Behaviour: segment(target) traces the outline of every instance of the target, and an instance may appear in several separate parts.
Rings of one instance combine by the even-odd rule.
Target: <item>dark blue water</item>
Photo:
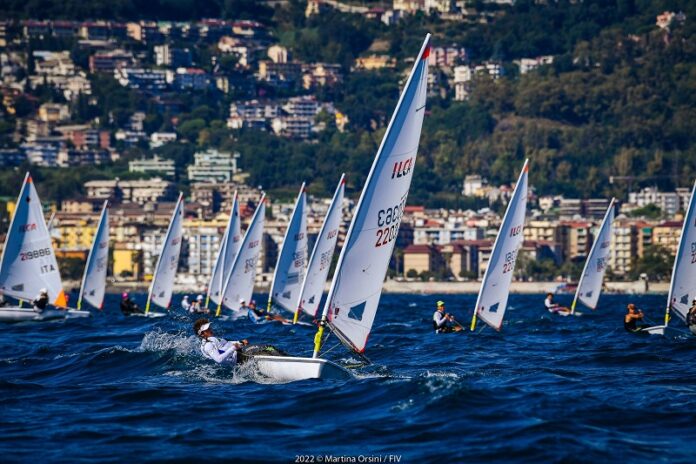
[[[693,462],[696,449],[696,376],[694,366],[696,339],[676,330],[665,337],[628,335],[622,328],[622,312],[629,296],[602,296],[600,311],[583,317],[553,318],[541,310],[543,297],[513,295],[502,333],[487,329],[475,334],[434,335],[430,322],[432,303],[440,298],[465,322],[476,296],[450,296],[384,295],[367,351],[373,363],[350,381],[309,381],[272,385],[243,370],[236,372],[203,359],[191,330],[191,320],[183,316],[158,319],[124,318],[116,311],[117,296],[109,296],[106,312],[90,319],[4,325],[0,346],[0,462],[127,462],[225,459],[231,462],[311,462],[327,456],[379,457],[383,463],[400,456],[402,462],[540,462],[653,461]],[[230,338],[248,338],[251,342],[272,343],[299,356],[311,353],[313,330],[276,325],[253,325],[246,320],[214,323],[216,330]],[[661,319],[663,296],[630,297],[656,321]],[[338,362],[356,360],[340,347],[330,352]]]

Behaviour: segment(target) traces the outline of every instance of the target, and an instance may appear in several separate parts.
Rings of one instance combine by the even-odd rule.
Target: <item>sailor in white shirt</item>
[[[557,313],[563,315],[570,313],[570,309],[566,307],[563,307],[553,301],[553,293],[547,293],[546,298],[544,304],[547,310],[552,313]]]
[[[204,356],[218,363],[223,363],[236,364],[238,353],[243,347],[248,344],[248,340],[236,341],[229,341],[219,338],[213,336],[213,332],[210,326],[212,324],[206,319],[199,319],[194,324],[194,331],[201,339],[201,350]]]

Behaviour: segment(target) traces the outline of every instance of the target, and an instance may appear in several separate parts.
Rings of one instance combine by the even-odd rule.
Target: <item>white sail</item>
[[[40,290],[44,288],[48,291],[49,299],[55,306],[66,307],[67,302],[50,236],[43,214],[42,207],[30,174],[27,173],[17,202],[6,240],[0,265],[0,288],[4,294],[18,299],[30,301],[37,297]]]
[[[270,302],[290,312],[295,312],[298,299],[305,272],[305,268],[307,261],[307,229],[306,196],[305,184],[303,183],[300,189],[283,241],[280,253],[275,268],[270,295]]]
[[[571,308],[574,313],[577,300],[581,301],[584,305],[592,309],[595,309],[601,293],[602,286],[611,248],[612,226],[615,215],[615,200],[612,198],[599,229],[585,264]]]
[[[265,220],[265,193],[262,197],[244,237],[238,253],[228,277],[222,293],[223,297],[222,303],[225,307],[238,312],[241,308],[240,299],[248,303],[252,297],[255,282],[257,265],[260,256]]]
[[[422,46],[372,165],[347,235],[346,242],[341,252],[329,295],[325,304],[324,312],[335,332],[344,343],[358,353],[363,353],[378,307],[383,283],[397,236],[415,165],[426,102],[430,35],[428,35]]]
[[[528,179],[528,162],[526,160],[509,203],[490,256],[478,296],[476,306],[476,315],[494,329],[500,330],[506,309],[510,286],[518,254],[523,244],[524,237],[523,230],[526,210]]]
[[[80,311],[83,299],[94,307],[101,309],[103,304],[105,291],[109,248],[109,231],[108,208],[108,201],[104,201],[103,207],[90,252],[87,259],[77,304],[77,309]]]
[[[149,313],[149,308],[151,302],[163,308],[168,308],[170,304],[178,265],[183,236],[183,215],[184,211],[183,194],[180,193],[176,206],[172,215],[168,229],[164,239],[149,292],[146,308],[146,313]]]
[[[668,298],[668,310],[674,311],[685,322],[692,300],[696,299],[696,182],[695,182],[684,221],[680,240],[674,264]]]
[[[208,298],[217,305],[221,304],[221,297],[226,278],[238,253],[241,242],[241,223],[239,215],[238,197],[235,191],[229,220],[224,233],[208,287]]]
[[[342,175],[326,215],[324,222],[316,240],[308,266],[295,311],[301,310],[312,317],[316,317],[333,257],[338,237],[339,228],[341,224],[343,211],[342,205],[345,187],[345,175]]]

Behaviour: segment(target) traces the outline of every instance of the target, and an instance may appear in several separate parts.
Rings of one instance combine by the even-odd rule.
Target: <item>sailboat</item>
[[[345,188],[345,174],[342,174],[326,215],[324,222],[316,239],[295,309],[294,321],[297,322],[301,311],[313,319],[316,317],[333,257],[338,237],[338,233],[342,220],[343,210],[342,206]]]
[[[252,298],[256,275],[257,264],[260,257],[265,218],[265,193],[261,199],[248,228],[223,288],[222,295],[222,304],[217,307],[216,316],[221,316],[221,311],[223,306],[233,311],[233,317],[241,317],[242,301],[247,304]]]
[[[307,208],[305,182],[303,183],[298,194],[291,217],[286,230],[281,249],[274,272],[268,303],[268,311],[274,305],[286,311],[294,313],[305,274],[305,267],[307,260]]]
[[[471,330],[475,330],[477,317],[496,330],[500,331],[506,309],[509,291],[518,255],[524,240],[523,230],[526,210],[528,183],[528,160],[526,160],[519,177],[505,214],[493,247],[483,278],[472,319]]]
[[[237,192],[235,192],[228,222],[220,245],[219,252],[212,273],[206,296],[205,307],[207,309],[211,300],[219,307],[222,303],[222,292],[233,263],[239,251],[241,243],[241,224],[239,214],[239,209]]]
[[[670,313],[674,313],[685,323],[691,303],[696,297],[696,181],[693,187],[687,212],[683,222],[682,231],[673,267],[665,314],[664,325],[648,327],[641,330],[652,335],[663,335],[671,319]]]
[[[601,293],[604,277],[611,248],[612,226],[615,215],[615,199],[612,198],[584,266],[569,313],[575,315],[580,315],[581,313],[575,311],[577,302],[579,301],[592,310],[596,309],[597,304]]]
[[[21,302],[31,302],[44,287],[47,291],[49,299],[54,307],[67,309],[67,299],[64,292],[57,262],[43,213],[40,200],[30,174],[27,172],[16,204],[0,262],[0,289],[4,295],[17,299]],[[32,307],[0,307],[0,321],[46,320],[65,317],[68,312],[63,309],[47,309],[38,314]]]
[[[183,214],[184,210],[183,195],[181,192],[172,215],[162,246],[148,294],[146,306],[144,315],[135,313],[132,315],[143,315],[147,317],[161,317],[167,314],[163,312],[150,312],[151,302],[167,310],[171,302],[174,282],[179,263],[179,259],[183,236]]]
[[[82,302],[85,301],[97,309],[102,310],[105,292],[109,247],[109,230],[108,207],[108,201],[104,201],[99,221],[90,251],[86,263],[77,304],[77,310],[82,311]]]
[[[325,326],[352,352],[363,357],[378,307],[384,280],[397,236],[414,170],[425,108],[427,89],[428,63],[430,35],[427,35],[421,48],[376,155],[359,200],[337,266],[323,311],[320,325],[314,340],[314,353],[312,358],[281,356],[253,356],[260,374],[282,381],[290,381],[314,378],[351,378],[349,370],[319,356],[324,340]]]

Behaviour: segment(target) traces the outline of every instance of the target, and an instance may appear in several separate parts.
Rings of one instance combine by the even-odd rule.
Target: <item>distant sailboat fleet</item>
[[[414,171],[426,105],[430,38],[427,34],[414,64],[370,169],[347,233],[321,314],[319,310],[324,288],[333,260],[343,216],[345,175],[341,176],[310,254],[307,233],[307,194],[304,182],[297,196],[274,271],[268,298],[268,312],[278,307],[297,323],[304,317],[317,323],[312,357],[254,355],[259,372],[267,376],[286,381],[314,378],[347,378],[352,374],[343,367],[321,356],[328,330],[352,353],[363,358],[378,308],[383,284],[398,234]],[[101,309],[104,303],[109,247],[109,202],[104,203],[83,274],[76,308],[69,309],[50,235],[32,177],[27,173],[15,208],[0,263],[0,292],[20,302],[19,306],[0,306],[0,321],[24,321],[89,316],[86,306]],[[246,231],[242,234],[238,198],[236,192],[207,288],[204,308],[209,309],[218,317],[236,319],[247,315],[247,305],[252,298],[262,244],[267,199],[263,194]],[[509,202],[488,261],[474,308],[470,329],[475,330],[478,319],[499,332],[502,328],[515,266],[523,242],[528,193],[529,160],[525,160]],[[640,328],[646,333],[663,334],[672,313],[686,321],[691,302],[696,296],[696,229],[696,183],[684,222],[671,280],[664,325]],[[180,193],[161,247],[142,316],[151,318],[165,316],[170,306],[183,238],[184,200]],[[557,313],[563,315],[580,315],[576,308],[578,302],[591,309],[597,308],[611,247],[612,223],[616,214],[616,204],[612,198],[587,257],[571,307]],[[30,303],[43,292],[53,308],[38,310]]]

